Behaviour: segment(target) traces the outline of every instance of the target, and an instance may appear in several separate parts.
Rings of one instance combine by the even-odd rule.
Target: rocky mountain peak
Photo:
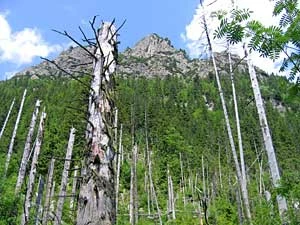
[[[207,77],[209,73],[214,72],[210,60],[205,59],[196,59],[190,60],[184,50],[174,48],[168,38],[163,38],[156,34],[151,34],[138,41],[134,47],[126,49],[124,52],[119,54],[119,59],[118,74],[122,76],[141,76],[150,78],[153,77],[180,76],[194,76]],[[61,68],[63,68],[70,73],[80,75],[82,71],[88,73],[92,71],[92,63],[93,59],[80,47],[71,47],[63,52],[53,61]],[[57,68],[54,64],[44,61],[44,62],[26,69],[15,75],[17,76],[26,75],[34,77],[43,75],[60,76],[69,76]],[[218,62],[218,69],[221,74],[228,74],[227,56],[225,53],[215,54]],[[246,62],[239,63],[240,60],[238,56],[232,56],[234,62],[239,64],[237,69],[241,72],[246,72],[247,70]],[[86,47],[91,51],[94,50],[90,47]]]
[[[141,57],[146,58],[154,56],[152,55],[157,55],[169,53],[173,53],[177,51],[171,44],[170,40],[166,38],[163,38],[158,35],[154,33],[145,37],[138,42],[137,43],[134,47],[130,49],[130,48],[125,51],[124,54],[126,54],[137,57]]]

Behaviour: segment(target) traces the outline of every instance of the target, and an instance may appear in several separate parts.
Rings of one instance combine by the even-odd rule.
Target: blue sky
[[[230,10],[232,0],[204,0],[205,9],[201,7],[198,0],[116,0],[46,0],[0,0],[0,80],[10,77],[16,72],[40,62],[39,56],[53,58],[60,52],[70,46],[70,41],[54,32],[50,29],[66,30],[76,38],[80,39],[79,25],[85,30],[90,32],[88,21],[92,19],[94,15],[99,15],[99,25],[101,20],[110,21],[115,18],[118,26],[126,19],[126,23],[120,32],[120,43],[119,50],[123,51],[126,47],[131,47],[142,38],[152,33],[156,33],[163,37],[168,37],[176,48],[186,49],[191,58],[199,57],[205,51],[206,39],[203,30],[201,19],[203,13],[207,15],[209,27],[212,34],[219,24],[216,18],[209,18],[212,12],[219,10]],[[268,25],[278,24],[278,18],[272,17],[272,13],[274,1],[266,0],[238,0],[236,4],[241,8],[248,8],[253,11],[253,18],[260,20],[263,24]],[[252,56],[253,63],[267,72],[277,72],[281,59],[276,62],[260,58],[255,52]],[[214,51],[224,51],[225,42],[214,40]],[[232,47],[234,53],[243,57],[243,52],[241,46]]]
[[[93,0],[0,0],[0,79],[4,79],[13,73],[40,61],[38,55],[53,57],[70,43],[70,41],[50,30],[53,29],[66,30],[78,38],[80,34],[78,28],[80,25],[83,29],[88,30],[88,21],[95,15],[99,15],[99,21],[104,20],[109,21],[116,17],[117,24],[121,24],[126,18],[127,22],[120,32],[120,39],[121,43],[119,47],[121,51],[128,47],[133,46],[138,40],[151,33],[156,33],[171,40],[174,46],[178,48],[185,48],[185,44],[180,35],[185,32],[185,27],[192,19],[194,13],[199,1],[195,0],[150,0],[146,1],[140,0],[113,1]],[[3,39],[11,39],[6,44]]]

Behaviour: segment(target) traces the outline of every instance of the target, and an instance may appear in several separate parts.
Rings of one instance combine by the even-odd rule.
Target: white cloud
[[[214,47],[213,51],[218,52],[226,50],[226,41],[219,40],[213,39],[213,32],[218,28],[219,22],[217,18],[211,18],[212,13],[221,10],[230,11],[232,4],[232,0],[204,0],[204,11],[200,3],[198,6],[191,22],[185,26],[185,32],[181,34],[181,38],[185,43],[190,55],[192,58],[199,57],[203,54],[205,54],[207,44],[207,40],[204,31],[202,19],[202,15],[204,14],[206,18],[211,39]],[[261,22],[267,26],[274,24],[278,24],[278,18],[273,18],[272,13],[274,6],[274,1],[264,0],[240,0],[236,3],[239,8],[248,8],[253,11],[252,18]],[[251,53],[252,59],[254,64],[267,72],[272,73],[270,72],[278,73],[278,67],[280,60],[273,62],[272,60],[260,57],[258,53]],[[244,55],[241,45],[237,45],[232,47],[233,52],[241,57],[245,56]]]
[[[0,62],[10,62],[18,65],[19,66],[26,64],[31,63],[35,57],[39,56],[46,57],[52,53],[61,51],[62,47],[59,45],[51,45],[44,40],[41,34],[37,28],[25,28],[19,31],[12,31],[12,30],[6,18],[8,12],[4,13],[0,13]]]

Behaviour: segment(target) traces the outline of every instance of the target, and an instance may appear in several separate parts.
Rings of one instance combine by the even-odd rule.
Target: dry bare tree
[[[25,89],[23,95],[20,106],[19,110],[15,124],[13,132],[10,143],[8,151],[6,160],[5,167],[4,175],[6,176],[6,175],[9,165],[11,157],[13,151],[14,143],[16,136],[18,128],[22,113],[25,100],[27,91],[27,89]]]
[[[46,113],[43,111],[40,118],[40,122],[36,139],[36,143],[33,154],[31,167],[29,175],[29,179],[28,181],[26,194],[24,204],[24,208],[21,221],[21,225],[25,225],[28,224],[32,199],[33,193],[32,195],[34,185],[37,167],[38,162],[38,158],[40,153],[43,137],[45,120],[46,118]]]
[[[26,167],[29,159],[29,156],[31,148],[34,131],[37,118],[39,113],[40,101],[41,100],[37,100],[36,103],[34,111],[32,115],[31,123],[30,124],[28,134],[26,140],[23,154],[19,170],[15,191],[17,193],[19,192],[22,186],[24,179],[26,171]]]
[[[8,121],[10,117],[11,112],[15,102],[15,98],[14,98],[11,104],[8,112],[2,127],[0,133],[0,140],[2,136],[6,127]]]

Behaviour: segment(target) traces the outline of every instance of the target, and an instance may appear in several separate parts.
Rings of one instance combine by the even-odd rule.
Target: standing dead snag
[[[254,95],[255,101],[256,106],[259,118],[260,126],[262,131],[264,144],[267,153],[268,159],[268,163],[270,168],[270,172],[272,180],[274,187],[278,187],[281,178],[274,148],[271,134],[268,123],[263,101],[260,90],[259,84],[257,78],[256,72],[251,59],[248,53],[248,48],[247,50],[245,43],[243,47],[244,48],[244,52],[247,59],[248,68],[250,76],[251,83]],[[285,224],[287,221],[286,213],[288,209],[286,200],[284,196],[277,195],[277,201],[279,213],[283,223]]]
[[[87,127],[87,153],[84,167],[82,171],[82,179],[78,201],[77,225],[106,225],[115,224],[116,219],[115,202],[115,196],[114,173],[112,164],[114,156],[113,148],[112,144],[113,140],[113,132],[112,128],[113,120],[111,115],[113,111],[113,103],[110,97],[110,93],[113,85],[111,76],[115,72],[116,66],[116,50],[117,44],[116,35],[117,31],[115,27],[112,23],[104,22],[98,33],[97,42],[97,46],[94,57],[93,72],[93,79],[91,83],[91,89],[89,99],[89,123]]]
[[[52,189],[55,185],[53,184],[53,180],[54,168],[55,160],[56,159],[52,158],[49,166],[47,178],[46,194],[45,199],[44,208],[43,212],[42,225],[47,225],[49,211],[51,199],[52,195],[51,196]]]
[[[56,215],[54,223],[54,225],[60,225],[62,216],[63,206],[65,198],[67,188],[68,178],[68,173],[70,168],[72,155],[73,147],[75,139],[75,128],[72,127],[70,131],[70,134],[67,149],[62,177],[61,181],[61,185],[59,194],[59,198],[57,204]]]
[[[30,153],[32,140],[36,122],[39,113],[40,101],[41,100],[37,100],[36,103],[34,111],[32,115],[32,117],[28,133],[25,144],[23,155],[21,162],[21,165],[20,165],[18,177],[16,185],[15,192],[18,193],[23,183],[26,171],[26,167],[29,159],[28,158]]]
[[[36,140],[36,144],[34,150],[34,154],[32,160],[31,169],[29,174],[29,178],[28,182],[26,195],[25,197],[24,208],[22,217],[21,224],[22,225],[28,224],[31,205],[33,188],[35,180],[36,170],[37,170],[38,158],[40,153],[42,142],[44,130],[44,126],[46,117],[46,113],[42,112],[38,131]]]
[[[15,124],[15,125],[11,139],[11,140],[8,151],[5,166],[5,173],[4,171],[5,177],[8,169],[9,164],[13,149],[15,139],[17,132],[18,127],[20,120],[22,114],[23,108],[24,103],[27,91],[27,89],[25,89],[23,95],[20,106],[19,110]]]
[[[9,109],[8,113],[4,122],[2,128],[0,132],[0,140],[2,136],[6,127],[8,121],[13,107],[15,102],[15,98],[14,98]]]
[[[130,204],[129,208],[130,224],[134,225],[137,224],[138,220],[138,213],[137,194],[137,160],[138,148],[136,144],[134,144],[132,152],[132,158],[131,171],[130,190]]]

